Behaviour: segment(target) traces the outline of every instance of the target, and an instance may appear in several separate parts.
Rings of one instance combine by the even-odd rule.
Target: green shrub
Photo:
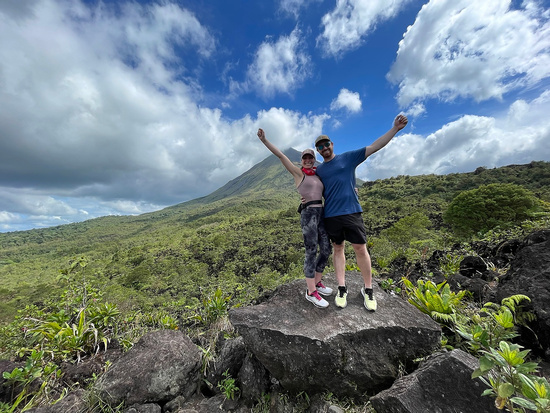
[[[440,268],[443,274],[446,278],[459,272],[460,268],[460,264],[463,258],[462,254],[457,254],[447,253],[440,262]]]
[[[234,399],[239,390],[235,383],[235,379],[231,377],[227,369],[223,374],[223,379],[218,383],[218,387],[227,399],[232,400]]]
[[[535,318],[532,313],[523,311],[521,304],[524,301],[530,301],[529,297],[517,294],[503,299],[500,305],[490,302],[486,303],[480,310],[474,312],[462,313],[455,326],[455,330],[466,342],[470,353],[477,355],[479,351],[495,347],[503,340],[510,340],[517,336],[517,325],[525,326]]]
[[[410,303],[424,313],[430,315],[433,319],[446,325],[453,325],[456,321],[456,311],[464,306],[462,300],[467,291],[461,291],[457,293],[452,292],[446,281],[436,285],[431,281],[418,280],[415,287],[410,280],[403,278],[402,280]]]
[[[222,289],[218,288],[213,294],[203,299],[203,306],[199,313],[194,316],[194,318],[206,326],[210,325],[222,317],[226,316],[229,308],[229,302],[231,298],[230,296],[224,296]]]
[[[386,278],[388,279],[381,280],[380,285],[383,290],[391,294],[394,294],[398,295],[400,294],[402,290],[395,282],[392,278]]]
[[[414,242],[418,243],[428,238],[430,232],[428,228],[431,226],[431,222],[427,216],[420,212],[416,212],[402,218],[396,222],[389,228],[384,230],[380,233],[381,237],[385,237],[390,242],[394,249],[405,250],[410,247]]]
[[[508,227],[528,219],[532,214],[543,206],[532,192],[519,185],[511,184],[489,184],[470,190],[462,192],[455,197],[444,212],[443,219],[450,225],[458,236],[470,236],[477,233],[484,233],[496,227]]]
[[[11,402],[0,407],[0,411],[5,412],[14,412],[21,404],[23,407],[22,411],[26,410],[35,404],[47,399],[50,391],[56,384],[61,374],[58,366],[54,363],[46,361],[45,352],[43,351],[32,350],[23,367],[18,367],[9,372],[4,372],[5,386],[11,387],[12,391],[11,398]],[[30,391],[31,385],[36,382],[39,382],[38,390]]]
[[[480,359],[480,367],[472,373],[472,378],[480,378],[489,388],[482,393],[496,398],[495,404],[498,409],[504,409],[512,413],[523,413],[527,411],[535,411],[541,413],[550,413],[550,385],[546,379],[535,374],[538,368],[537,363],[525,361],[530,350],[521,350],[521,345],[511,344],[505,341],[501,341],[496,348],[490,348],[482,351],[483,355]]]

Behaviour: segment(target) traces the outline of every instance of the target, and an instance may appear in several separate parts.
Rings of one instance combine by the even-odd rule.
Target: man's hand
[[[396,127],[398,131],[402,129],[407,125],[408,121],[407,117],[404,115],[399,115],[395,118],[394,123],[394,127]]]

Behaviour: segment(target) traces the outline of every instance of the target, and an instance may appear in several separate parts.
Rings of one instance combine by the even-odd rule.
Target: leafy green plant
[[[229,301],[231,300],[231,296],[224,296],[222,289],[218,288],[213,294],[207,297],[203,301],[203,307],[198,314],[193,317],[194,318],[205,325],[210,325],[222,317],[227,315],[229,307]]]
[[[262,392],[262,393],[257,403],[252,409],[252,413],[268,413],[270,412],[271,402],[271,394]]]
[[[229,373],[229,370],[226,370],[223,374],[223,379],[218,383],[218,387],[227,399],[233,400],[240,389],[236,386],[235,378],[234,380]]]
[[[447,253],[443,258],[440,263],[440,267],[441,271],[446,278],[454,274],[458,273],[460,268],[460,264],[463,258],[463,256],[459,254],[455,254]]]
[[[208,369],[213,361],[214,361],[215,356],[210,346],[205,349],[205,348],[199,346],[203,354],[202,356],[201,363],[201,372],[203,377],[206,377]]]
[[[115,329],[119,317],[121,313],[115,304],[109,303],[102,303],[88,308],[88,312],[89,322],[95,325],[99,328],[108,329]]]
[[[360,271],[360,270],[359,266],[355,263],[346,263],[345,268],[346,271]]]
[[[15,368],[10,372],[4,372],[2,377],[6,380],[5,385],[12,387],[12,402],[11,406],[5,406],[6,412],[13,412],[20,404],[24,403],[26,408],[31,406],[35,400],[46,398],[48,394],[48,389],[54,386],[61,373],[58,366],[51,362],[45,362],[45,353],[42,351],[33,350],[27,358],[24,366]],[[30,388],[35,381],[39,383],[38,390],[31,391]]]
[[[157,311],[146,314],[145,321],[148,325],[159,328],[177,330],[178,326],[177,320],[169,314],[162,311]]]
[[[144,334],[153,330],[164,329],[171,329],[175,330],[179,328],[175,318],[163,310],[152,310],[148,312],[137,310],[120,316],[116,324],[114,335],[125,351],[130,349]]]
[[[71,323],[66,322],[61,324],[56,321],[51,321],[47,319],[44,321],[36,320],[37,326],[28,331],[34,338],[40,348],[48,352],[56,359],[67,360],[75,356],[79,362],[83,353],[92,353],[99,350],[99,345],[103,344],[106,349],[110,339],[104,335],[102,331],[86,320],[86,312],[83,308],[78,314],[75,322]]]
[[[497,348],[491,348],[482,351],[483,355],[480,359],[480,367],[473,372],[472,378],[479,378],[489,387],[482,395],[490,395],[496,398],[495,406],[499,409],[504,409],[512,413],[523,413],[527,410],[543,413],[550,413],[550,385],[546,379],[535,374],[538,367],[537,363],[525,361],[530,350],[521,350],[522,346],[501,341]]]
[[[401,278],[408,297],[408,301],[421,311],[426,314],[430,315],[436,321],[441,322],[447,325],[451,325],[456,322],[456,310],[464,306],[462,300],[467,291],[461,291],[457,293],[452,292],[446,281],[436,285],[436,284],[429,280],[428,281],[418,280],[415,287],[411,281],[406,278]]]
[[[529,350],[521,351],[521,345],[511,344],[505,340],[510,340],[517,336],[517,325],[526,325],[535,318],[532,313],[524,311],[521,303],[530,300],[527,296],[518,294],[503,299],[500,305],[489,302],[477,311],[470,308],[466,311],[462,308],[455,313],[451,323],[445,322],[445,325],[457,333],[457,340],[453,345],[460,345],[459,338],[463,339],[471,354],[477,355],[481,354],[480,367],[473,373],[472,378],[479,377],[489,388],[482,394],[492,396],[496,398],[495,404],[498,409],[505,409],[512,413],[524,413],[525,409],[540,412],[550,413],[550,389],[546,380],[534,375],[537,369],[537,363],[525,361]],[[447,348],[454,348],[445,336],[442,340],[442,345]]]
[[[392,278],[386,278],[388,279],[381,280],[380,283],[381,288],[385,291],[391,294],[395,294],[399,295],[400,294],[402,290],[401,289],[395,282]]]
[[[521,325],[527,327],[529,322],[534,319],[534,314],[524,311],[521,302],[530,300],[528,296],[517,294],[503,299],[500,305],[490,302],[486,303],[479,311],[461,315],[457,322],[455,327],[456,331],[466,342],[471,354],[477,355],[480,350],[486,350],[490,348],[495,347],[503,340],[510,340],[517,336],[517,325]]]

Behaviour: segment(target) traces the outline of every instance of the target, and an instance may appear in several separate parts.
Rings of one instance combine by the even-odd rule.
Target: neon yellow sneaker
[[[361,290],[361,294],[363,295],[364,299],[364,305],[366,309],[373,312],[376,311],[377,307],[377,302],[373,295],[373,291],[371,287],[371,289],[367,289],[365,294],[365,290],[364,286]]]
[[[344,287],[338,287],[338,292],[335,299],[335,304],[336,306],[341,308],[345,308],[347,304],[347,289]]]

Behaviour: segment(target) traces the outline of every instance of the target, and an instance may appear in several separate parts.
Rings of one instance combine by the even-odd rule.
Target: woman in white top
[[[306,279],[307,289],[305,298],[317,306],[325,309],[329,303],[318,294],[329,296],[334,291],[322,283],[322,274],[327,264],[331,251],[331,245],[324,226],[322,201],[323,185],[320,179],[315,173],[315,158],[313,149],[307,149],[302,152],[301,161],[301,167],[295,166],[278,148],[268,141],[263,130],[259,129],[257,134],[260,140],[274,155],[278,157],[287,170],[293,175],[297,190],[304,200],[300,221],[304,239],[305,251],[304,271]]]

